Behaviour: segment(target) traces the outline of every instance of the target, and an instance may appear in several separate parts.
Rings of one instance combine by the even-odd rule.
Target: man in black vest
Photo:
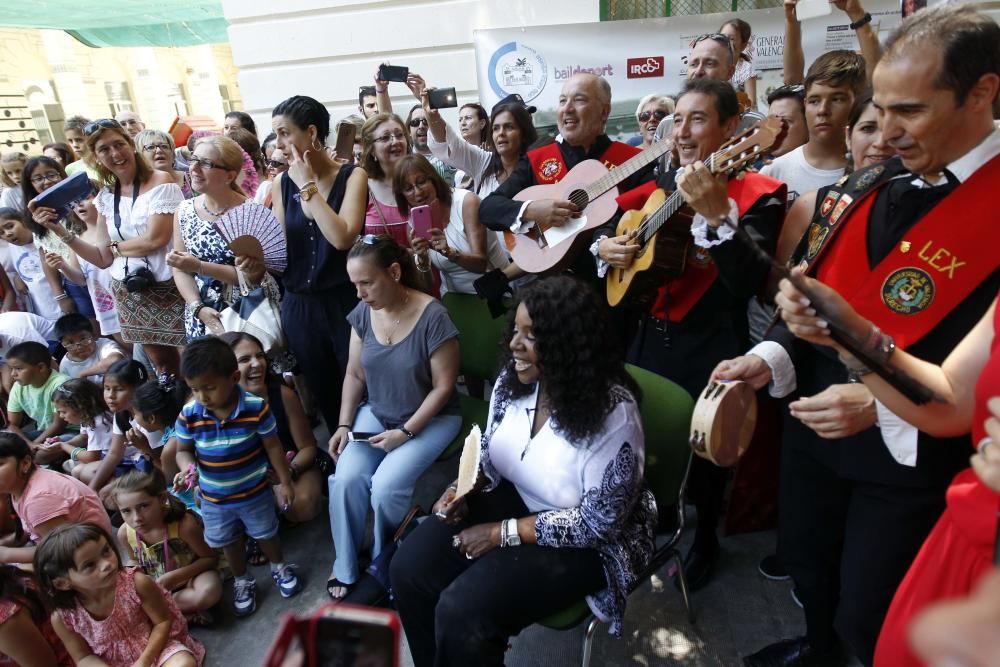
[[[821,204],[800,251],[813,273],[826,282],[869,280],[899,262],[909,265],[888,275],[874,299],[861,300],[862,290],[848,300],[911,353],[939,364],[987,310],[1000,288],[1000,260],[993,237],[996,226],[988,216],[943,221],[936,208],[982,205],[982,183],[1000,171],[1000,131],[993,129],[992,110],[1000,83],[1000,26],[966,6],[949,5],[918,12],[891,36],[873,79],[884,139],[901,157],[857,172]],[[772,395],[791,398],[785,421],[780,488],[779,550],[806,611],[807,636],[770,645],[743,661],[750,666],[826,664],[837,652],[837,634],[864,664],[870,666],[880,626],[896,588],[944,506],[944,490],[956,472],[968,464],[968,437],[945,439],[925,436],[875,404],[867,390],[843,392],[844,400],[831,406],[822,396],[850,381],[847,370],[834,353],[793,338],[781,325],[747,355],[721,363],[713,375],[721,379],[744,379],[759,387],[770,384]],[[982,240],[977,251],[960,256],[949,253],[971,237]],[[954,303],[941,318],[927,319],[935,303]],[[911,239],[934,233],[932,246],[913,246]],[[861,262],[857,270],[843,271],[851,262]]]

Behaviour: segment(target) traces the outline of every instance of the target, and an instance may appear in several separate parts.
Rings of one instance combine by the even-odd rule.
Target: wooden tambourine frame
[[[690,444],[695,454],[711,461],[722,468],[734,465],[746,451],[754,431],[757,415],[756,393],[749,384],[739,381],[710,383],[700,395],[694,409],[691,426]]]

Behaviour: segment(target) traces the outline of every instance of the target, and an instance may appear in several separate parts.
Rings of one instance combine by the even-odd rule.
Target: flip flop
[[[349,595],[351,587],[354,585],[344,583],[335,578],[330,578],[327,582],[326,590],[328,595],[333,602],[340,602]],[[342,594],[338,596],[333,592],[337,589],[343,590]]]

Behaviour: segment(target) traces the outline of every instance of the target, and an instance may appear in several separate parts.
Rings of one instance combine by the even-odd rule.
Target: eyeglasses
[[[426,186],[429,181],[429,179],[425,177],[420,177],[410,184],[404,186],[403,191],[404,195],[408,195],[425,186]]]
[[[288,168],[288,163],[279,161],[271,160],[267,160],[265,164],[266,164],[267,168],[276,170],[281,169]]]
[[[62,343],[63,347],[67,350],[79,349],[88,345],[94,342],[94,338],[90,337],[80,339],[78,342],[72,343]]]
[[[366,234],[358,238],[356,245],[362,244],[369,246],[375,246],[383,242],[392,241],[392,237],[387,234]]]
[[[393,133],[387,133],[375,138],[374,141],[378,143],[388,143],[394,140],[401,142],[406,142],[406,135],[402,132],[395,132]],[[418,125],[413,125],[411,120],[411,126],[415,127]]]
[[[101,129],[115,129],[124,132],[122,125],[113,119],[107,118],[93,121],[84,126],[83,131],[84,135],[88,137]]]
[[[656,110],[654,111],[644,111],[639,114],[638,118],[639,122],[644,123],[648,122],[652,117],[659,121],[666,117],[666,113],[660,110]]]
[[[359,94],[364,97],[371,96],[376,96],[376,90],[374,86],[359,86]]]
[[[159,143],[155,144],[148,144],[144,146],[142,150],[145,152],[152,153],[158,150],[165,152],[170,152],[171,148],[169,144],[163,143]]]
[[[417,128],[422,124],[425,126],[430,126],[426,118],[414,118],[409,121],[409,126],[413,128]]]
[[[202,169],[207,169],[224,168],[223,165],[217,164],[210,160],[199,157],[195,155],[191,155],[188,159],[189,168],[198,167]]]
[[[41,175],[37,175],[30,178],[30,182],[34,185],[41,185],[45,183],[55,183],[63,180],[63,176],[56,172],[51,172]]]

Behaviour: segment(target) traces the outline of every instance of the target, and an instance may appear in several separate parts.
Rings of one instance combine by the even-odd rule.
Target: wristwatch
[[[309,201],[313,195],[314,195],[319,191],[314,181],[309,181],[301,188],[299,193],[301,200],[305,201]]]
[[[856,30],[861,27],[871,22],[873,18],[870,13],[866,12],[862,18],[855,22],[850,23],[849,26],[852,30]]]
[[[517,527],[517,519],[506,519],[501,524],[501,536],[500,547],[516,546],[520,546],[521,542]]]

